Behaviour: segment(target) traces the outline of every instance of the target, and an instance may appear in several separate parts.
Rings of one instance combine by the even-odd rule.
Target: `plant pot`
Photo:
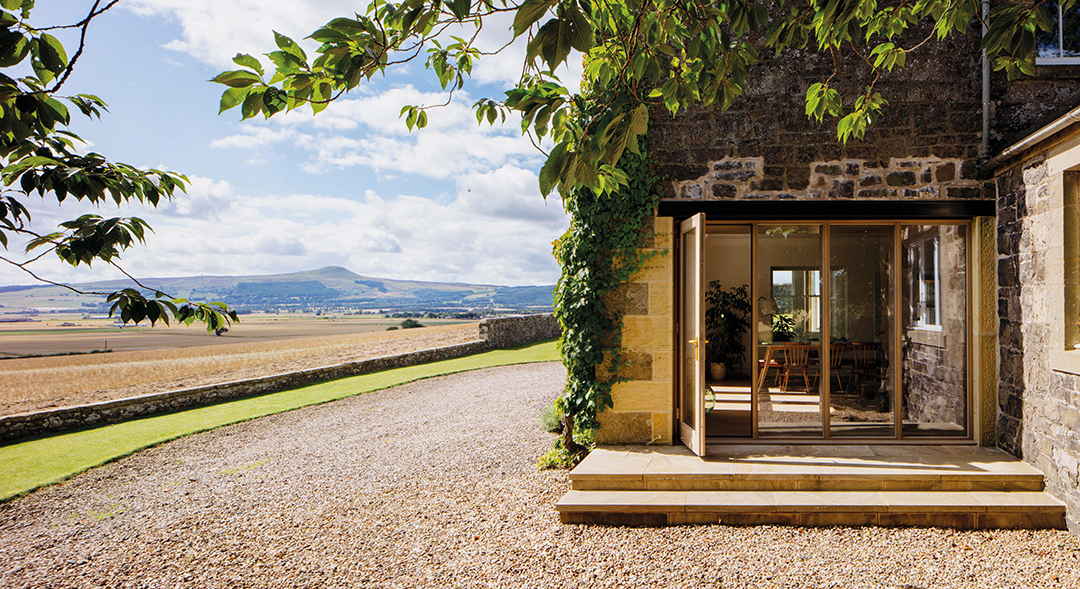
[[[721,381],[726,378],[727,374],[726,364],[717,362],[709,362],[708,364],[709,374],[711,379],[717,381]]]

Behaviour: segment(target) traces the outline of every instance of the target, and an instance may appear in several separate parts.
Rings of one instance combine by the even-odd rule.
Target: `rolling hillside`
[[[341,267],[331,266],[315,270],[289,274],[252,276],[206,276],[171,278],[148,278],[144,282],[190,300],[223,301],[242,311],[267,310],[271,311],[318,310],[338,311],[379,309],[388,312],[500,310],[542,311],[551,307],[553,285],[519,287],[396,280],[362,276]],[[0,286],[0,314],[30,310],[82,309],[88,312],[100,312],[106,309],[104,298],[76,295],[59,287],[44,285]],[[81,290],[111,291],[132,286],[129,281],[116,280],[75,285]]]

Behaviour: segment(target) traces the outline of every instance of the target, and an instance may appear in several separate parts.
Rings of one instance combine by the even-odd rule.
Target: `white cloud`
[[[127,6],[138,14],[145,16],[161,16],[175,20],[181,27],[182,37],[163,44],[166,48],[185,53],[199,60],[220,68],[233,68],[232,57],[238,52],[260,55],[276,48],[272,31],[277,31],[310,48],[316,47],[314,43],[302,39],[333,18],[342,15],[351,15],[357,8],[357,2],[348,0],[294,0],[277,2],[261,0],[133,0]]]
[[[249,149],[267,146],[287,139],[296,135],[294,130],[287,128],[273,128],[265,126],[259,126],[252,124],[241,124],[240,133],[212,141],[209,147],[222,149],[229,148],[236,148]]]
[[[212,274],[249,275],[301,271],[336,263],[364,275],[392,278],[516,285],[553,283],[559,273],[549,243],[564,232],[567,222],[558,200],[545,204],[536,192],[536,180],[531,171],[505,166],[493,171],[468,175],[459,182],[457,198],[442,204],[417,196],[383,197],[370,190],[351,199],[316,195],[255,196],[233,195],[228,183],[193,177],[191,202],[217,202],[207,217],[135,206],[122,213],[143,216],[156,230],[147,237],[147,245],[124,254],[123,267],[140,277]],[[91,273],[76,271],[47,259],[37,265],[51,279],[87,281],[114,277],[114,273],[95,267]],[[0,280],[7,284],[31,282],[7,269],[0,269]]]

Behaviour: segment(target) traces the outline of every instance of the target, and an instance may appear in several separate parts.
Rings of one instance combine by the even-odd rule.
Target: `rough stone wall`
[[[798,172],[798,180],[792,180],[795,168],[787,168],[782,176],[779,169],[771,170],[763,157],[729,158],[706,163],[709,171],[699,177],[674,183],[674,190],[680,199],[697,199],[720,200],[730,199],[777,200],[802,199],[866,199],[887,200],[910,199],[958,199],[983,198],[984,182],[980,180],[957,178],[965,163],[961,159],[894,157],[884,160],[854,159],[812,162]]]
[[[1022,139],[1080,105],[1080,65],[1037,66],[1035,77],[1027,77],[1009,82],[1004,72],[996,72],[991,77],[992,89],[991,114],[993,125],[991,136],[991,153],[997,153]]]
[[[1044,472],[1047,491],[1067,503],[1070,528],[1080,531],[1080,421],[1080,372],[1073,366],[1072,373],[1057,369],[1055,356],[1076,354],[1065,349],[1063,301],[1066,281],[1066,209],[1071,208],[1075,217],[1076,202],[1066,205],[1062,172],[1052,172],[1045,149],[998,173],[998,303],[1000,319],[999,340],[998,445]],[[1078,227],[1072,225],[1073,241]]]
[[[1035,446],[1025,447],[1025,428],[1033,428],[1031,407],[1024,406],[1029,393],[1049,388],[1049,307],[1044,299],[1047,250],[1036,243],[1036,234],[1040,234],[1043,245],[1053,229],[1052,219],[1047,218],[1049,190],[1045,158],[1037,156],[1007,170],[998,176],[998,253],[999,363],[999,398],[998,445],[1012,454],[1023,457],[1038,455]],[[1029,444],[1034,442],[1034,437],[1027,436]]]
[[[726,113],[715,109],[692,109],[673,117],[665,111],[653,112],[649,152],[658,172],[669,179],[665,198],[749,199],[942,199],[991,197],[978,169],[982,117],[981,86],[977,30],[968,35],[928,45],[910,56],[908,67],[883,75],[875,87],[889,102],[887,109],[862,140],[842,144],[836,139],[835,119],[818,123],[805,116],[806,89],[832,74],[832,59],[812,51],[787,51],[752,68],[745,93]],[[840,73],[829,82],[844,95],[853,96],[873,78],[867,65],[850,59],[841,63]]]
[[[560,337],[561,329],[557,319],[551,313],[519,316],[488,318],[481,320],[479,327],[480,339],[485,341],[492,348],[501,348]]]
[[[455,358],[494,349],[558,337],[560,328],[552,314],[484,319],[480,325],[480,341],[438,348],[259,378],[155,394],[89,405],[0,418],[0,441],[56,432],[215,403],[284,390],[361,374]]]
[[[671,250],[674,229],[671,218],[655,217],[651,234],[644,239],[643,250],[657,253],[618,295],[620,305],[624,313],[622,346],[629,363],[619,374],[632,380],[613,386],[613,408],[600,412],[598,419],[602,426],[597,433],[597,444],[673,444],[674,338],[674,256]]]

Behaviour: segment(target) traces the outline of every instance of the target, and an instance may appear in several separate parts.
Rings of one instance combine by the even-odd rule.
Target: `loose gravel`
[[[958,531],[938,529],[738,527],[706,526],[639,528],[561,525],[552,506],[569,486],[566,471],[536,472],[535,461],[555,439],[535,426],[541,407],[560,392],[566,374],[558,363],[492,368],[441,377],[223,428],[150,449],[0,506],[0,587],[885,587],[902,588],[979,587],[1080,587],[1080,539],[1062,531]]]

